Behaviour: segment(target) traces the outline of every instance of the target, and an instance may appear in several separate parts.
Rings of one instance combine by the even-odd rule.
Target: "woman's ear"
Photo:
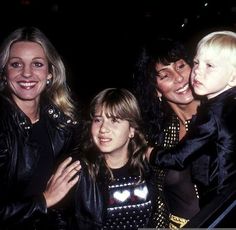
[[[157,96],[160,102],[162,101],[162,93],[160,93],[160,92],[157,88],[156,90]]]
[[[52,78],[52,75],[53,74],[49,73],[47,78],[48,80]]]
[[[161,98],[162,97],[162,93],[157,89],[156,88],[157,97]]]

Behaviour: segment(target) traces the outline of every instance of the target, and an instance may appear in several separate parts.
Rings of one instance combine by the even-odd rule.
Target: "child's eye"
[[[93,122],[95,123],[99,123],[101,120],[101,118],[99,118],[95,117],[94,119],[93,117]]]
[[[119,119],[114,117],[115,118],[111,118],[111,121],[114,123],[119,122]]]
[[[198,61],[194,60],[193,63],[194,65],[198,65]]]
[[[208,63],[206,64],[208,68],[209,66],[210,68],[214,66],[213,65]]]

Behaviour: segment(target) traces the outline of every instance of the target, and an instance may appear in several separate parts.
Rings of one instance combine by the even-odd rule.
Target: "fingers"
[[[69,157],[65,159],[58,167],[55,174],[60,174],[58,175],[62,174],[62,173],[68,164],[72,161],[72,157]]]
[[[67,188],[68,188],[68,191],[77,183],[80,177],[79,175],[80,174],[76,175],[73,179],[69,180]]]
[[[50,207],[55,204],[58,203],[79,180],[79,175],[76,175],[81,168],[80,161],[76,161],[70,164],[71,160],[72,159],[67,159],[61,163],[58,168],[56,172],[49,181],[46,189],[44,193],[44,195],[47,205],[47,207]]]

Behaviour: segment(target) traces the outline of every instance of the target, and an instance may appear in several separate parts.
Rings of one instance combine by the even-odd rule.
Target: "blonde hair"
[[[236,67],[236,33],[231,31],[216,31],[209,34],[204,37],[198,42],[197,49],[197,53],[201,51],[205,51],[207,49],[208,51],[212,51],[217,54],[217,53],[224,56],[233,66],[235,69]]]
[[[28,41],[38,43],[43,49],[48,60],[49,66],[49,71],[52,76],[51,83],[45,88],[44,95],[53,103],[67,115],[72,118],[76,118],[75,105],[74,107],[73,101],[70,96],[70,90],[66,82],[66,73],[64,64],[60,56],[55,48],[49,40],[42,31],[37,28],[33,27],[23,27],[17,29],[10,34],[4,41],[1,46],[0,51],[0,60],[1,78],[0,91],[3,91],[5,87],[4,80],[5,76],[5,72],[4,70],[9,58],[10,51],[11,45],[19,41]]]

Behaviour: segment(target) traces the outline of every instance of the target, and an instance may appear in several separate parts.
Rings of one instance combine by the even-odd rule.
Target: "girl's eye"
[[[111,121],[114,123],[119,122],[118,119],[119,118],[114,118],[116,117],[112,118],[111,117]]]
[[[101,120],[101,119],[96,117],[94,118],[93,119],[94,124],[95,123],[99,123]]]
[[[194,65],[198,65],[198,61],[194,60],[193,63]]]

